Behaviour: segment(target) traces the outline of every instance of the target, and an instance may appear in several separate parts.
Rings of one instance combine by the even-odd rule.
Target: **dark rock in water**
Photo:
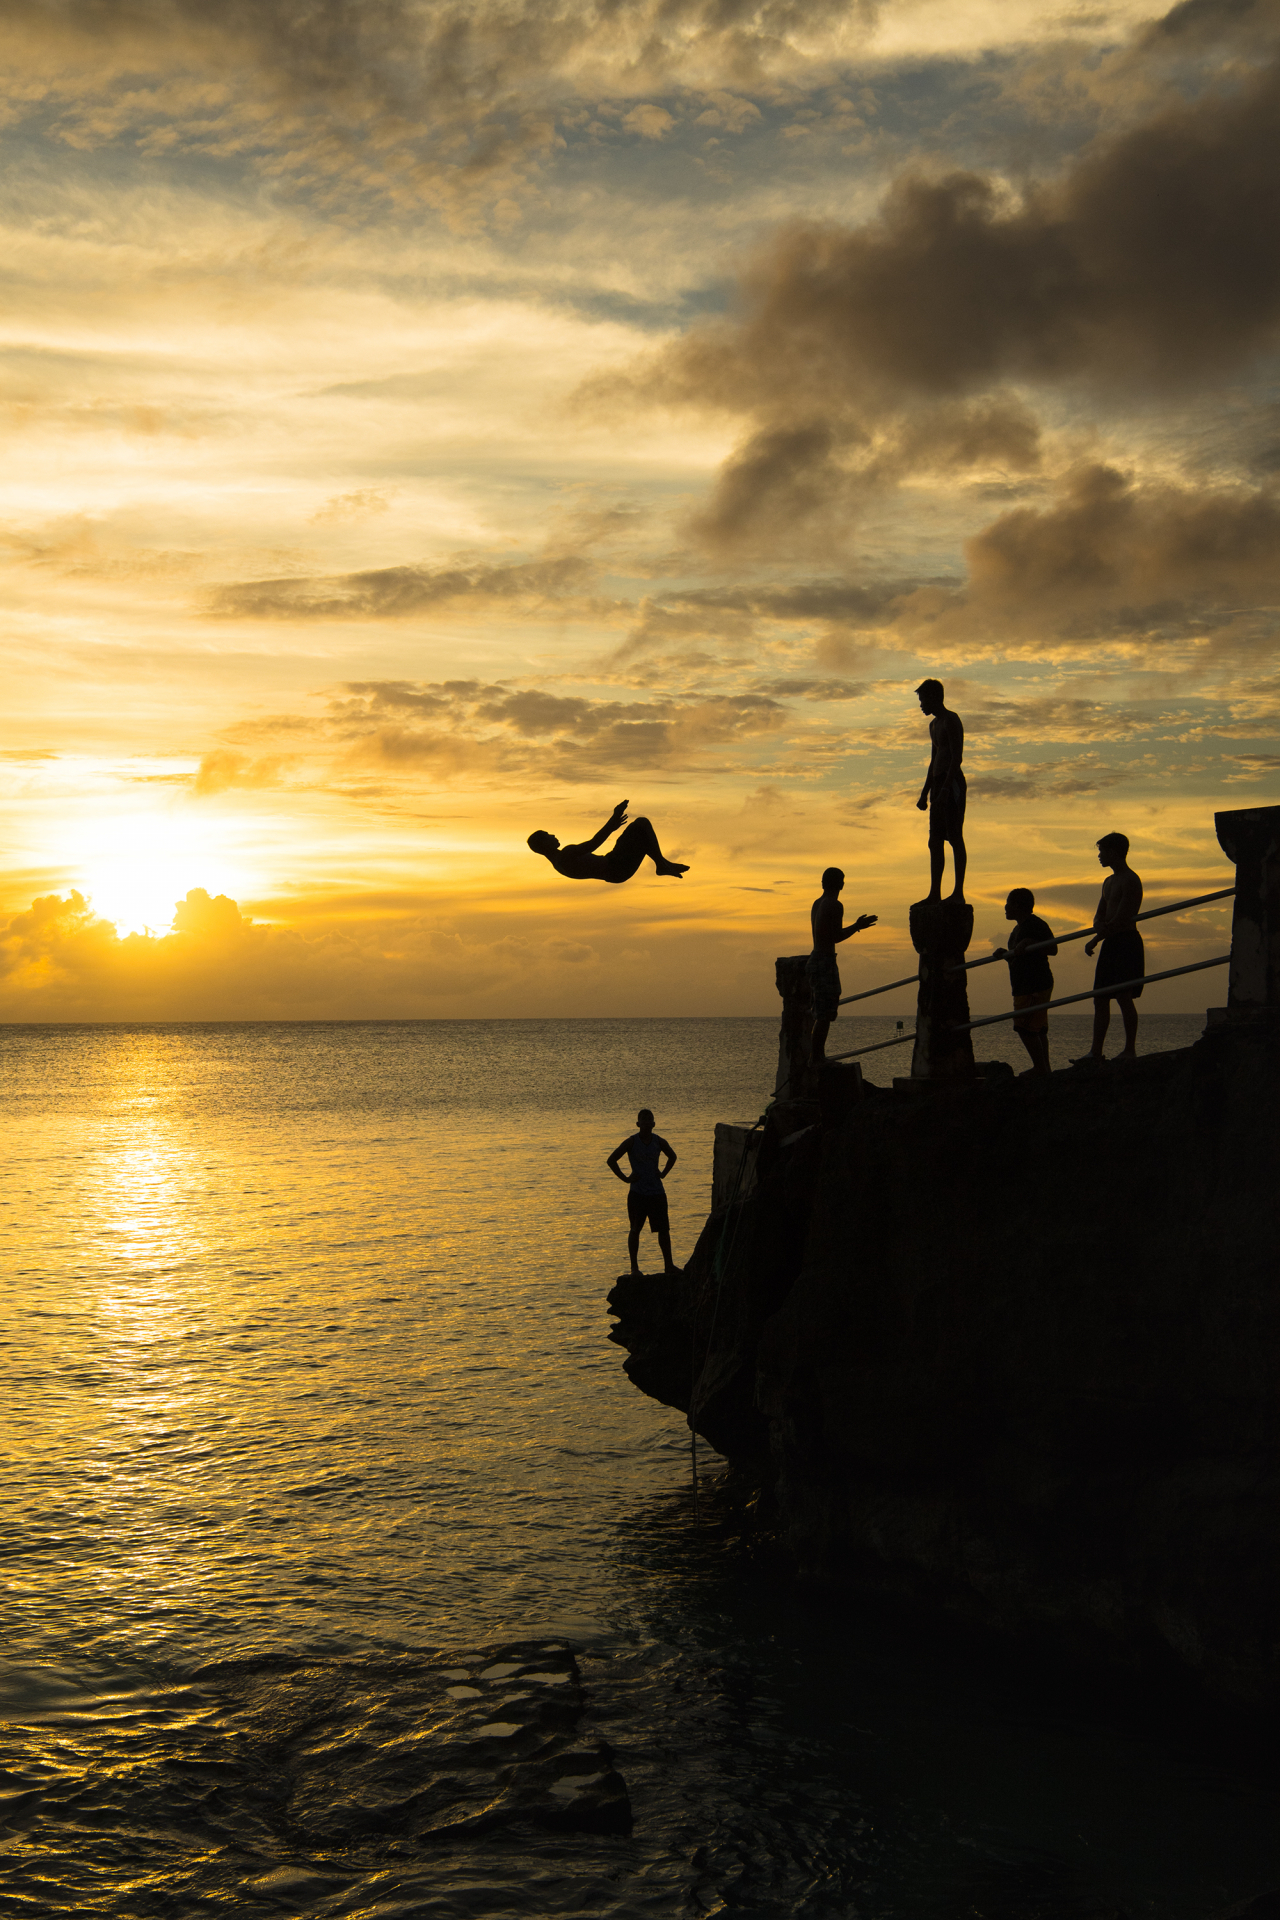
[[[618,1283],[611,1295],[630,1378],[652,1396],[692,1414],[697,1431],[758,1486],[778,1542],[802,1572],[883,1592],[1005,1631],[1046,1630],[1084,1651],[1182,1668],[1220,1700],[1250,1707],[1278,1704],[1280,1437],[1276,1417],[1280,1362],[1279,1028],[1263,1019],[1213,1029],[1195,1048],[1045,1081],[981,1078],[915,1098],[870,1088],[838,1117],[774,1110],[755,1156],[753,1192],[711,1217],[682,1276]]]

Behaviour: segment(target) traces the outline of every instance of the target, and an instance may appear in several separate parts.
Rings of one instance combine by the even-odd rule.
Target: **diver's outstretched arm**
[[[628,801],[624,800],[617,805],[609,819],[590,840],[582,844],[583,850],[593,852],[620,827],[625,824]]]

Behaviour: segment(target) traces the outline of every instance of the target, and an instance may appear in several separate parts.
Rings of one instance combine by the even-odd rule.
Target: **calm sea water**
[[[1121,1913],[1195,1920],[1280,1879],[1268,1782],[1255,1755],[1188,1718],[983,1657],[856,1608],[795,1591],[736,1531],[710,1454],[696,1514],[684,1423],[630,1388],[608,1331],[604,1294],[625,1262],[625,1195],[603,1164],[646,1103],[680,1154],[670,1185],[676,1259],[689,1252],[708,1206],[713,1122],[755,1118],[773,1086],[776,1022],[742,1019],[0,1029],[8,1149],[0,1196],[5,1404],[0,1532],[7,1580],[0,1682],[0,1913],[113,1915],[801,1915],[816,1920],[1031,1920]],[[619,1770],[631,1795],[633,1832],[557,1831],[511,1813],[518,1785],[563,1748],[556,1766]],[[1144,1045],[1188,1044],[1199,1021],[1148,1019]],[[891,1035],[893,1020],[841,1021],[843,1047]],[[1017,1041],[997,1027],[978,1051],[1023,1063]],[[1057,1021],[1063,1054],[1082,1051],[1088,1022]],[[907,1049],[870,1056],[871,1078],[905,1070]]]

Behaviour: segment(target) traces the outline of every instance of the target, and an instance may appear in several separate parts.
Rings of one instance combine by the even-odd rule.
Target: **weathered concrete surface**
[[[1042,1081],[995,1081],[911,1098],[871,1089],[843,1117],[819,1119],[784,1145],[773,1125],[759,1153],[756,1193],[708,1222],[687,1272],[668,1281],[620,1282],[612,1295],[630,1376],[645,1392],[686,1411],[694,1400],[698,1432],[760,1485],[780,1542],[803,1571],[901,1594],[1006,1630],[1044,1629],[1133,1662],[1175,1661],[1218,1698],[1253,1707],[1280,1704],[1280,1453],[1275,1412],[1280,1365],[1280,1217],[1277,1144],[1280,1032],[1219,1028],[1193,1049]]]

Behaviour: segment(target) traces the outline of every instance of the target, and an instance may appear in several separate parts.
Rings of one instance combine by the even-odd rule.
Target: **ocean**
[[[680,1157],[669,1183],[676,1260],[689,1254],[709,1204],[713,1123],[755,1119],[775,1084],[776,1019],[237,1024],[0,1028],[8,1152],[0,1191],[5,1397],[0,1532],[7,1584],[0,1677],[0,1914],[148,1916],[804,1916],[806,1920],[1201,1920],[1280,1880],[1273,1769],[1248,1737],[1176,1702],[951,1638],[852,1599],[799,1589],[738,1524],[717,1457],[702,1445],[697,1502],[684,1421],[631,1388],[609,1331],[605,1294],[625,1265],[625,1195],[604,1164],[646,1104]],[[894,1018],[841,1020],[832,1052],[894,1035]],[[1200,1020],[1144,1018],[1143,1047],[1188,1045]],[[1055,1050],[1082,1052],[1089,1020],[1057,1018]],[[1018,1041],[997,1026],[977,1051],[1024,1064]],[[906,1048],[868,1056],[870,1079],[908,1070]]]

